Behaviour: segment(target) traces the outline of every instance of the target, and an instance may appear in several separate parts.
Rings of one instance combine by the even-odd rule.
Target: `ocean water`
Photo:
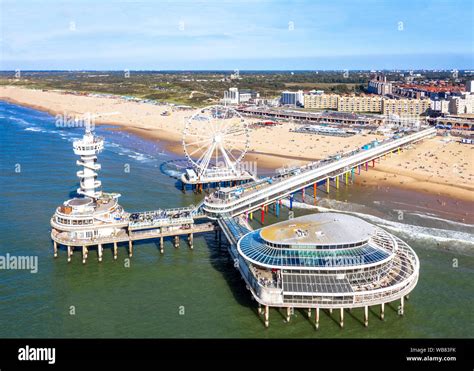
[[[474,227],[456,215],[447,214],[426,203],[420,203],[416,194],[391,191],[353,185],[318,201],[319,211],[336,210],[351,213],[383,227],[410,243],[420,257],[421,269],[419,283],[407,302],[404,317],[397,316],[397,302],[387,306],[385,321],[378,320],[378,307],[371,308],[368,329],[362,325],[363,312],[359,309],[346,314],[344,330],[339,328],[337,314],[332,318],[325,314],[321,316],[320,328],[317,332],[301,312],[296,311],[290,323],[285,323],[284,315],[275,310],[270,310],[270,329],[265,329],[256,313],[256,304],[229,258],[225,246],[219,247],[212,234],[195,237],[195,248],[190,252],[184,241],[176,250],[168,240],[162,256],[155,242],[137,243],[131,264],[127,267],[125,248],[119,249],[119,260],[113,261],[110,250],[105,250],[103,263],[98,263],[92,250],[86,265],[82,264],[79,251],[75,253],[71,263],[67,265],[65,252],[61,250],[57,259],[53,259],[49,221],[56,207],[73,195],[78,185],[76,158],[72,150],[72,141],[82,135],[82,128],[62,129],[55,127],[54,118],[48,114],[0,101],[0,255],[38,256],[38,273],[18,270],[0,270],[0,337],[61,337],[84,338],[107,337],[179,337],[269,337],[302,338],[473,337],[472,305],[474,269]],[[121,204],[129,211],[182,206],[199,202],[201,197],[189,192],[183,195],[170,175],[178,172],[170,165],[182,163],[181,159],[164,151],[161,143],[146,141],[133,135],[102,126],[96,132],[106,137],[106,149],[98,156],[102,167],[100,174],[104,190],[122,193]],[[266,223],[276,222],[276,217],[270,214],[266,218]],[[301,214],[314,211],[306,208],[296,213]],[[458,207],[469,209],[472,204],[462,204]],[[253,221],[254,227],[260,226],[258,221]]]

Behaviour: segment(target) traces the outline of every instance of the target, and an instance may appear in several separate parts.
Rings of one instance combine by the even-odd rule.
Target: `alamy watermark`
[[[365,263],[363,258],[361,257],[325,257],[327,258],[323,258],[323,259],[325,263],[323,264],[327,267],[340,266],[353,266],[362,265]]]
[[[233,166],[237,173],[244,173],[248,172],[250,174],[254,176],[257,176],[258,167],[257,166],[257,162],[255,161],[239,161],[241,162],[234,163]],[[226,168],[226,162],[222,160],[216,162],[216,168]]]
[[[84,127],[90,131],[94,130],[95,126],[95,121],[93,115],[88,112],[83,115],[79,116],[75,116],[68,114],[66,112],[62,114],[57,114],[55,117],[55,126],[61,128],[71,128]]]
[[[37,348],[26,345],[26,346],[18,349],[18,361],[45,361],[49,364],[55,364],[55,348]]]
[[[21,256],[11,255],[8,253],[5,255],[0,255],[0,270],[28,270],[32,273],[38,273],[38,256]]]

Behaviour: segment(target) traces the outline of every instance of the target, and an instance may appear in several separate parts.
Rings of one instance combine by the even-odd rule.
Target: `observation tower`
[[[67,246],[68,258],[69,263],[75,247],[82,246],[83,263],[87,261],[88,249],[92,242],[97,241],[98,260],[102,262],[103,243],[114,243],[114,258],[117,259],[117,241],[126,238],[130,214],[124,211],[117,201],[121,194],[116,193],[106,193],[100,190],[101,183],[97,178],[101,166],[97,161],[97,154],[103,150],[104,146],[103,138],[95,136],[91,130],[87,128],[82,138],[73,142],[74,153],[81,157],[76,163],[83,168],[76,173],[80,180],[80,187],[76,190],[79,196],[68,200],[57,208],[51,220],[51,236],[54,242],[54,256],[57,257],[58,245]]]
[[[83,170],[78,171],[77,175],[80,179],[80,188],[77,189],[77,193],[93,199],[98,199],[102,195],[102,191],[96,189],[101,187],[101,181],[97,180],[97,171],[101,169],[101,165],[97,161],[97,154],[103,150],[104,146],[104,141],[102,137],[94,136],[92,132],[87,128],[84,136],[80,139],[73,142],[74,153],[82,158],[76,161],[76,164],[83,167]]]

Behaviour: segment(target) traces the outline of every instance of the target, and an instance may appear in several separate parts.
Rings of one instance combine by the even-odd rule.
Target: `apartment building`
[[[304,99],[304,107],[312,109],[332,109],[336,110],[338,107],[338,102],[339,96],[335,94],[305,94]]]
[[[382,103],[383,113],[385,115],[396,115],[400,117],[408,117],[419,116],[427,113],[430,108],[431,104],[430,99],[384,99]]]
[[[340,96],[338,100],[338,105],[337,107],[338,111],[347,112],[373,112],[378,113],[382,112],[382,97],[378,96]]]

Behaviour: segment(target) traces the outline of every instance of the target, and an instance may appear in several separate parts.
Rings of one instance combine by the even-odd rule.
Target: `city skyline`
[[[411,2],[367,1],[359,2],[339,1],[330,4],[306,1],[247,1],[239,3],[210,1],[197,3],[188,1],[151,3],[147,1],[128,3],[109,1],[99,4],[88,1],[80,4],[51,1],[44,3],[25,1],[18,2],[4,1],[2,5],[1,48],[1,70],[232,70],[346,70],[365,69],[470,69],[474,67],[472,50],[473,38],[467,15],[474,11],[470,1],[421,1]]]

